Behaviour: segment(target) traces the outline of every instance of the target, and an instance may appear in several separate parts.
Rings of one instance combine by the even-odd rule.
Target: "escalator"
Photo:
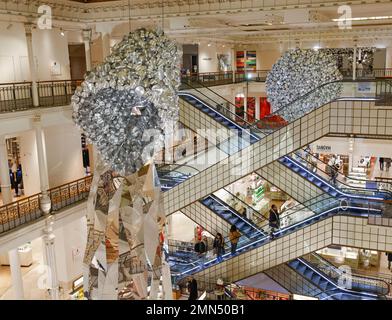
[[[300,206],[301,208],[290,209],[288,213],[282,218],[281,229],[274,232],[274,239],[278,239],[286,236],[300,229],[304,228],[336,214],[344,212],[345,215],[360,216],[372,214],[380,214],[380,209],[373,206],[371,202],[364,202],[348,207],[343,211],[339,201],[332,197],[327,197],[323,196],[312,200]],[[244,253],[258,248],[272,241],[270,237],[270,231],[268,226],[259,228],[260,232],[247,237],[243,236],[240,237],[237,251],[233,255],[229,252],[230,244],[229,240],[225,238],[226,253],[222,257],[222,261],[224,262]],[[214,255],[212,250],[209,250],[206,255],[192,260],[185,263],[171,263],[172,274],[175,275],[176,279],[180,279],[188,275],[197,273],[220,263]]]
[[[214,191],[252,172],[284,155],[304,146],[309,142],[305,143],[295,140],[295,130],[291,133],[287,132],[294,129],[291,125],[271,123],[270,118],[279,115],[279,111],[271,116],[252,124],[247,123],[243,120],[237,121],[240,116],[233,114],[228,118],[229,110],[216,110],[216,104],[222,109],[222,104],[215,102],[209,97],[193,88],[191,93],[186,93],[188,101],[201,106],[206,110],[215,110],[211,113],[220,115],[214,118],[224,124],[231,123],[230,126],[236,130],[241,135],[239,140],[237,136],[237,145],[232,148],[221,148],[227,155],[226,157],[219,159],[215,163],[209,163],[203,168],[199,168],[200,173],[190,178],[186,179],[178,185],[174,186],[168,193],[166,203],[166,209],[170,213],[180,209],[190,203],[205,196],[209,193]],[[245,153],[252,154],[258,154],[267,153],[267,158],[262,156],[259,162],[258,158],[250,160],[251,162],[238,177],[230,177],[216,181],[217,177],[213,177],[209,179],[211,172],[218,170],[218,166],[225,166],[229,169],[235,169],[236,163],[241,162],[241,155]],[[211,180],[208,186],[174,203],[174,197],[178,198],[175,194],[179,192],[179,185],[184,184],[185,189],[193,189],[192,185],[196,179],[203,183],[207,180]],[[294,102],[299,103],[305,96],[309,99],[309,95],[316,95],[319,88],[317,88]],[[283,130],[280,135],[272,135],[272,141],[268,140],[272,133],[280,128]],[[321,129],[318,136],[313,134],[315,140],[325,135]],[[314,113],[319,113],[317,111],[312,111],[305,115],[305,119]],[[244,127],[241,132],[237,122],[241,122]],[[303,128],[306,120],[300,122]],[[272,148],[269,149],[265,146],[271,144]],[[327,118],[329,116],[328,112],[324,112]],[[320,87],[328,86],[332,84],[326,84]],[[285,146],[285,151],[279,150]],[[367,100],[364,104],[371,104]],[[194,94],[198,91],[198,97]],[[203,101],[200,97],[204,97]],[[343,102],[347,104],[347,100]],[[277,141],[273,140],[277,137]]]
[[[357,197],[376,200],[388,200],[392,199],[392,192],[378,188],[376,181],[368,180],[361,180],[354,178],[350,178],[337,171],[336,184],[331,183],[331,175],[326,172],[334,170],[327,164],[322,161],[312,154],[304,150],[300,150],[299,152],[280,158],[279,162],[291,170],[295,172],[330,195],[338,197],[349,197],[347,198]],[[347,184],[354,179],[357,184],[364,184],[364,187],[354,186]]]
[[[349,276],[350,281],[347,282],[347,275],[344,283],[350,283],[347,289],[339,283],[343,272],[315,253],[312,253],[308,255],[291,261],[285,264],[312,284],[317,289],[313,291],[315,296],[322,300],[384,300],[389,292],[389,286],[387,282],[380,279],[357,275]],[[195,268],[208,266],[208,259],[202,258],[193,251],[193,244],[187,246],[183,245],[171,250],[169,261],[172,263],[172,270],[176,270],[176,263],[185,265],[187,264]],[[228,244],[225,249],[228,250]],[[184,271],[183,267],[181,270]]]
[[[317,295],[320,300],[385,300],[390,290],[389,285],[386,281],[379,279],[356,275],[346,274],[316,253],[312,253],[308,255],[291,261],[287,263],[291,268],[308,280],[316,286],[323,292]]]
[[[322,291],[316,295],[319,299],[346,300],[351,299],[360,300],[369,299],[373,300],[378,299],[385,299],[385,295],[389,293],[389,285],[384,281],[377,279],[372,279],[362,276],[351,277],[350,289],[343,288],[339,286],[339,282],[342,272],[315,253],[311,253],[308,258],[298,258],[287,263],[287,265],[309,281]],[[239,218],[241,215],[222,201],[220,198],[220,207],[227,208]],[[288,225],[292,219],[289,215],[285,214],[282,218],[282,225]],[[262,236],[266,234],[267,228],[261,228]],[[290,211],[297,210],[303,206],[299,204]],[[251,238],[256,238],[257,235],[252,234]],[[209,208],[215,212],[214,206]],[[219,207],[217,210],[221,210]]]
[[[259,122],[252,124],[246,122],[246,120],[237,115],[232,115],[227,106],[235,107],[231,103],[207,87],[204,87],[204,93],[194,87],[189,87],[193,94],[185,93],[180,93],[180,97],[184,97],[185,100],[200,110],[212,116],[217,121],[224,126],[230,129],[235,129],[241,135],[241,131],[238,128],[240,124],[242,130],[251,129],[250,134],[250,143],[254,143],[266,134],[270,130],[260,130],[259,127],[262,127]],[[324,178],[328,178],[328,173],[324,172],[324,177],[316,177],[305,168],[301,167],[293,157],[285,156],[279,160],[282,164],[306,178],[310,181],[329,194],[335,196],[355,197],[355,194],[359,193],[361,197],[368,197],[375,200],[392,199],[392,194],[381,191],[376,192],[375,190],[371,191],[358,188],[349,187],[347,184],[344,187],[348,193],[339,191]],[[317,162],[317,166],[321,167],[320,160],[316,158],[305,150],[301,150]],[[348,179],[340,174],[339,174],[339,181]],[[215,108],[219,108],[219,112]],[[214,108],[213,106],[219,106]]]

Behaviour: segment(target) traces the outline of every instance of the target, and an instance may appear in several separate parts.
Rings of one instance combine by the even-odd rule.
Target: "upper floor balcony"
[[[235,84],[243,82],[265,82],[268,74],[269,70],[243,71],[236,71],[186,74],[182,75],[182,81],[184,84],[191,84],[195,87],[205,86],[206,87]],[[37,87],[39,103],[39,107],[52,107],[69,105],[73,94],[76,89],[83,81],[83,79],[74,79],[70,80],[41,81],[37,82]],[[4,113],[27,110],[35,108],[33,102],[33,82],[16,82],[14,83],[6,83],[0,84],[0,113]],[[392,94],[392,86],[385,86],[384,80],[392,77],[392,69],[374,69],[370,72],[364,72],[361,70],[357,70],[356,75],[356,79],[362,81],[380,79],[377,83],[376,93],[387,93],[391,98]],[[350,81],[353,77],[352,70],[342,68],[341,72],[344,77],[344,81]]]

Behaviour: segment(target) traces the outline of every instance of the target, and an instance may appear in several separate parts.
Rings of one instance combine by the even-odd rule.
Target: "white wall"
[[[53,126],[44,128],[47,159],[49,182],[50,188],[84,177],[84,171],[82,159],[82,155],[80,133],[74,124],[63,124],[65,125]]]
[[[57,266],[58,278],[63,285],[70,286],[72,281],[82,275],[83,258],[87,239],[87,225],[86,218],[83,217],[54,230],[55,237],[56,266]]]
[[[353,156],[356,157],[364,156],[391,157],[392,159],[392,142],[387,140],[371,139],[365,139],[356,138],[354,141]],[[330,152],[320,152],[323,153],[327,153],[347,155],[349,148],[349,138],[324,137],[312,144],[313,148],[312,147],[313,152],[318,152],[316,148],[317,145],[323,145],[332,147]]]
[[[39,81],[52,80],[59,80],[70,79],[70,71],[67,36],[61,36],[58,29],[45,30],[35,29],[33,31],[33,49],[38,61],[38,72],[37,76]],[[53,75],[51,72],[51,67],[54,62],[60,65],[61,74],[57,75]]]
[[[39,172],[37,152],[35,132],[32,130],[23,132],[17,135],[20,137],[20,153],[23,176],[24,191],[25,195],[32,195],[40,192],[40,185]]]
[[[189,242],[193,241],[194,237],[194,231],[197,226],[197,224],[190,219],[181,212],[176,212],[169,216],[169,234],[168,238],[181,241],[185,241]]]
[[[208,46],[208,43],[202,42],[199,45],[198,55],[199,63],[199,73],[212,72],[218,72],[219,68],[218,67],[218,63],[217,54],[226,54],[230,56],[229,60],[232,61],[232,51],[228,45],[224,47],[221,45],[216,45],[215,43],[211,43],[211,46]]]
[[[68,46],[67,35],[61,37],[59,29],[45,30],[33,29],[33,47],[36,63],[38,81],[51,80],[56,80],[69,79],[70,75],[69,67]],[[26,39],[25,30],[23,23],[16,23],[0,22],[0,83],[7,82],[14,82],[31,81],[30,75]],[[55,61],[61,65],[61,75],[51,75],[50,65]]]
[[[7,27],[12,24],[7,22],[0,22],[0,83],[25,81],[30,80],[28,65],[26,40],[24,26],[22,23],[13,23],[12,25],[8,30]]]

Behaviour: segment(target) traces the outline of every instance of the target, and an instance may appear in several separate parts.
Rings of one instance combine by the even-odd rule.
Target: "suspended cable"
[[[131,32],[131,0],[128,0],[128,16],[129,16],[128,18],[129,32]]]

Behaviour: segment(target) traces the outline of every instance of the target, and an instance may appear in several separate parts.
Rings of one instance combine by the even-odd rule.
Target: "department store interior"
[[[385,16],[392,4],[369,1],[348,6],[342,1],[321,3],[311,0],[294,5],[288,1],[196,1],[186,5],[187,1],[47,1],[0,1],[0,134],[0,300],[392,300],[392,57],[392,16]],[[149,129],[158,132],[158,138],[150,136]]]

